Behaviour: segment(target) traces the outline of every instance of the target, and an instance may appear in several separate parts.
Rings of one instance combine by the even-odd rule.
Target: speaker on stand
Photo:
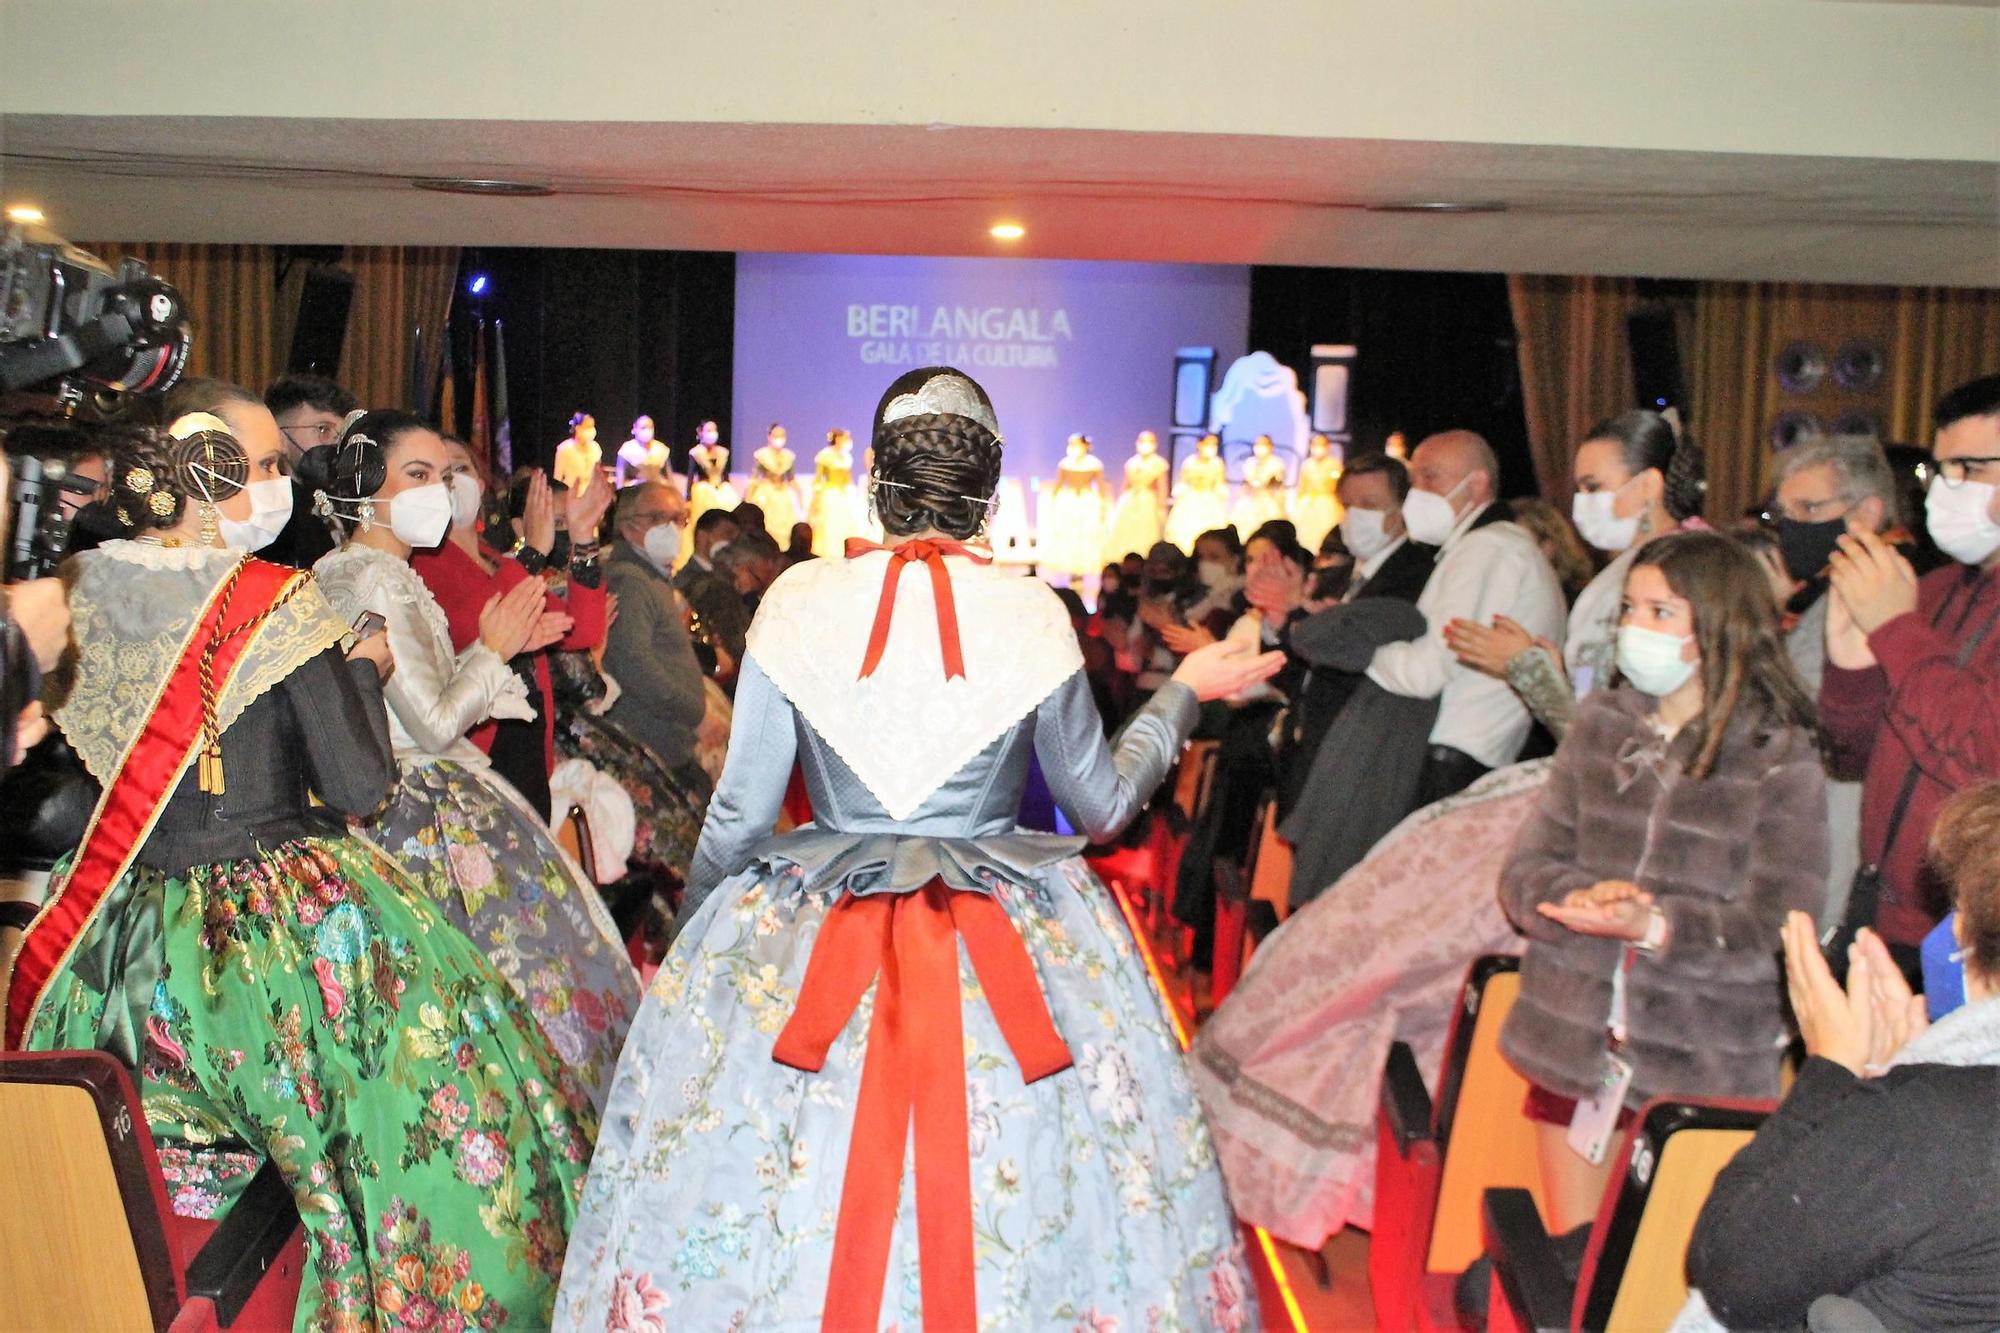
[[[356,283],[353,273],[330,264],[315,262],[306,267],[300,280],[300,297],[293,325],[286,365],[288,373],[313,373],[337,380]]]
[[[1326,435],[1338,451],[1337,457],[1345,458],[1352,440],[1351,385],[1358,348],[1349,344],[1314,344],[1310,350],[1310,425],[1313,433]]]

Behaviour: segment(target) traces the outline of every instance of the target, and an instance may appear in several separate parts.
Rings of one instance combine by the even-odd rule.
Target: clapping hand
[[[1607,880],[1569,893],[1561,903],[1541,903],[1536,906],[1539,914],[1579,934],[1632,941],[1643,940],[1654,901],[1652,895],[1630,881]]]
[[[530,475],[519,527],[522,540],[545,556],[553,550],[555,533],[553,496],[546,473],[537,468]]]
[[[1191,626],[1169,622],[1158,627],[1158,632],[1161,640],[1169,650],[1178,655],[1184,656],[1200,648],[1217,643],[1216,636],[1204,626]]]
[[[1305,572],[1290,560],[1274,551],[1262,551],[1247,571],[1244,593],[1247,603],[1274,620],[1282,620],[1292,611],[1305,604]]]
[[[1833,592],[1841,600],[1854,626],[1864,635],[1871,634],[1897,616],[1916,609],[1918,602],[1917,577],[1911,564],[1883,538],[1860,523],[1850,520],[1847,533],[1840,538],[1829,565]]]
[[[592,473],[581,486],[569,490],[566,499],[566,526],[573,542],[588,544],[597,540],[603,518],[613,501],[613,488],[598,475]]]
[[[1560,652],[1553,650],[1553,645],[1532,636],[1518,623],[1503,615],[1494,615],[1492,626],[1482,626],[1473,621],[1456,619],[1447,622],[1443,632],[1446,644],[1464,666],[1503,680],[1512,661],[1521,654],[1539,646],[1546,646],[1557,663],[1562,661]]]
[[[1270,678],[1283,668],[1286,658],[1282,652],[1259,652],[1253,644],[1238,640],[1225,640],[1209,643],[1190,652],[1173,674],[1173,679],[1191,688],[1203,702],[1230,697]]]
[[[1830,1059],[1861,1078],[1881,1072],[1900,1049],[1927,1025],[1920,997],[1915,997],[1876,933],[1863,929],[1850,947],[1846,989],[1835,980],[1821,950],[1811,918],[1796,910],[1789,914],[1783,932],[1787,988],[1793,1012],[1809,1055]]]

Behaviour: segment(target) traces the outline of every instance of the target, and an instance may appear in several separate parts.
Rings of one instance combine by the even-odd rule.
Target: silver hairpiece
[[[983,498],[954,493],[950,496],[964,501],[970,504],[986,508],[990,512],[999,502],[998,495]],[[887,487],[899,489],[919,489],[911,484],[895,482],[877,478],[871,478],[869,483],[870,487]]]
[[[959,416],[976,422],[993,434],[998,444],[1000,437],[997,421],[990,407],[983,401],[971,381],[958,374],[940,374],[926,381],[916,393],[899,395],[885,406],[881,420],[885,424],[909,417],[934,414]]]

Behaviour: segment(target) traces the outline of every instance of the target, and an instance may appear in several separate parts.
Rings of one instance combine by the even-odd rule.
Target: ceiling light
[[[1012,241],[1022,239],[1025,235],[1025,228],[1020,224],[1012,222],[1000,222],[990,227],[990,235],[996,239],[1004,241]]]
[[[8,220],[17,223],[29,225],[43,224],[46,220],[44,212],[39,208],[31,205],[20,204],[7,207],[5,215]]]
[[[1466,201],[1419,200],[1369,204],[1368,211],[1391,213],[1456,214],[1500,213],[1508,211],[1508,205],[1500,201]]]
[[[489,178],[450,178],[416,178],[411,183],[418,189],[436,192],[485,196],[516,197],[541,197],[555,194],[554,188],[548,184]]]

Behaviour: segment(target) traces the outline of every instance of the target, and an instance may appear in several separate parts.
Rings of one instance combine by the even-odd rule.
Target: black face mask
[[[1838,539],[1847,529],[1847,516],[1816,522],[1800,521],[1781,516],[1777,520],[1777,537],[1787,572],[1796,580],[1809,581],[1823,572],[1836,548]]]
[[[122,536],[124,532],[116,517],[114,504],[108,500],[94,500],[81,506],[71,519],[65,547],[67,554],[93,549],[104,542]]]

